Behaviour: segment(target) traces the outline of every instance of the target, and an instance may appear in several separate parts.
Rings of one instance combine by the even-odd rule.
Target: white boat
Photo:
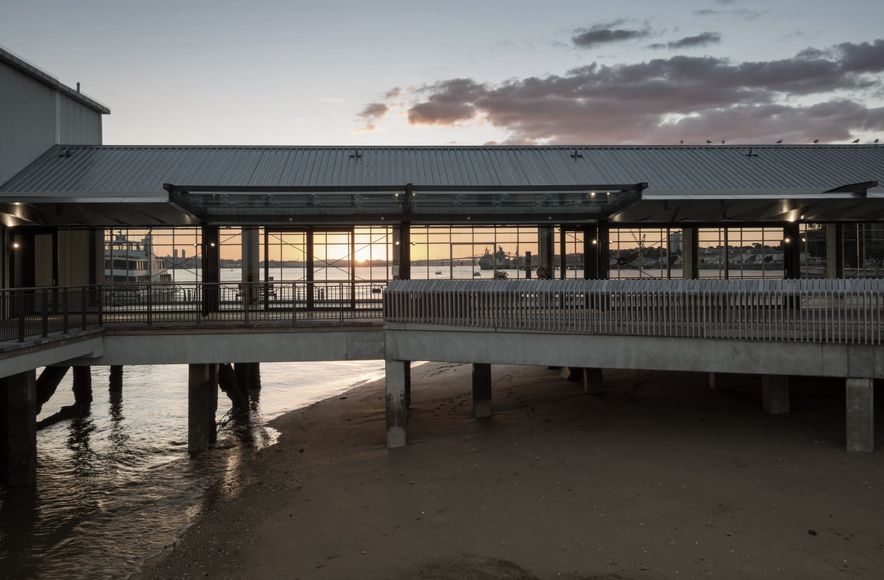
[[[157,256],[153,256],[150,250],[150,236],[146,236],[140,243],[121,237],[117,237],[105,244],[105,279],[107,283],[116,284],[163,284],[172,282],[172,276],[163,260]]]

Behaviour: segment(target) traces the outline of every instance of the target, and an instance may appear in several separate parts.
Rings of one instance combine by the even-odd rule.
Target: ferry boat
[[[165,263],[161,258],[152,255],[150,236],[145,237],[140,243],[119,236],[107,242],[105,248],[105,279],[108,283],[119,284],[164,284],[172,282],[172,276]]]

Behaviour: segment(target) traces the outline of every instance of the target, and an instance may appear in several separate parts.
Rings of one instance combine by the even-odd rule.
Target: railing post
[[[87,286],[82,292],[83,295],[80,306],[80,324],[81,330],[85,330],[86,326],[86,311],[87,303],[91,304],[92,300],[92,295],[93,290]],[[96,301],[96,306],[100,311],[99,301],[96,294],[95,303]]]
[[[97,285],[97,296],[98,318],[98,325],[103,327],[104,321],[103,310],[104,306],[103,289],[101,285]],[[84,311],[83,322],[83,328],[85,329],[86,325],[85,320],[85,313]]]
[[[152,283],[147,283],[147,326],[151,326],[152,322],[153,294],[152,289]]]
[[[25,308],[24,299],[25,295],[24,292],[19,292],[17,301],[18,305],[18,341],[23,343],[25,336]]]
[[[339,312],[340,316],[339,320],[342,327],[344,323],[344,304],[343,295],[344,283],[339,283],[339,297],[338,295]]]
[[[298,288],[298,282],[292,282],[292,326],[294,326],[297,320],[298,316],[298,294],[297,296]]]
[[[243,320],[245,325],[249,324],[250,315],[249,308],[253,287],[252,283],[246,282],[241,283],[241,302],[243,309]]]
[[[69,301],[69,288],[65,287],[62,292],[63,292],[62,297],[63,306],[62,327],[63,334],[68,334],[69,328],[69,310],[70,306]]]
[[[45,288],[42,291],[42,301],[41,324],[41,335],[44,339],[48,337],[49,329],[49,290]]]

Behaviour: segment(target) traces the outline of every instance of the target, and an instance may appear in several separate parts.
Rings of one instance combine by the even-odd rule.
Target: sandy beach
[[[585,395],[581,385],[561,379],[557,371],[538,367],[493,366],[494,416],[480,421],[471,417],[469,365],[426,364],[413,369],[413,401],[406,448],[388,452],[384,445],[383,383],[376,382],[276,419],[272,425],[281,431],[280,443],[252,457],[242,467],[244,487],[233,500],[213,499],[206,512],[163,557],[150,563],[141,576],[148,578],[458,579],[743,578],[784,578],[879,577],[884,565],[884,462],[880,453],[848,455],[843,449],[843,388],[838,381],[815,381],[792,385],[792,413],[775,417],[762,413],[758,380],[750,378],[728,391],[709,391],[705,375],[607,371],[607,395]]]

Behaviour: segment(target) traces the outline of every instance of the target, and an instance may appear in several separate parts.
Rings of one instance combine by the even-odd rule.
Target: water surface
[[[383,361],[348,361],[344,362],[262,364],[262,387],[260,403],[253,411],[249,425],[229,420],[219,434],[218,447],[193,459],[187,455],[187,365],[125,366],[123,393],[118,399],[108,394],[108,367],[93,367],[94,400],[88,417],[59,423],[38,432],[38,484],[33,490],[0,490],[0,577],[91,578],[127,576],[137,571],[147,557],[158,554],[178,536],[211,500],[236,495],[242,483],[238,466],[244,457],[274,443],[279,434],[265,423],[280,414],[335,395],[359,383],[383,376]],[[39,416],[40,420],[73,402],[70,372]],[[222,392],[219,396],[218,421],[228,420],[229,403]]]

